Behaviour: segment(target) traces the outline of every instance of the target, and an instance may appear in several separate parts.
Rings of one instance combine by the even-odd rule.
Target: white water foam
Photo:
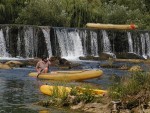
[[[78,59],[78,57],[83,56],[83,49],[80,36],[79,35],[77,31],[69,31],[69,32],[65,29],[56,29],[56,34],[58,38],[59,45],[61,52],[61,57],[68,59]]]
[[[53,56],[52,55],[52,51],[50,39],[50,28],[42,28],[43,33],[44,35],[47,48],[49,57]]]

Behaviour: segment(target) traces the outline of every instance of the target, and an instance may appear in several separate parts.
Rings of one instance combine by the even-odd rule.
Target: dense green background
[[[150,30],[150,0],[0,0],[0,24],[16,24],[45,25],[61,27],[84,27],[86,23],[91,22],[101,23],[120,24],[129,24],[133,23],[139,26],[139,29],[146,29]]]

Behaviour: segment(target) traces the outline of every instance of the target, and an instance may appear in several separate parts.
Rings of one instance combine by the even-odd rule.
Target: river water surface
[[[76,113],[82,113],[80,112],[70,111],[65,109],[52,107],[53,108],[46,108],[34,105],[34,103],[44,99],[45,97],[45,95],[41,94],[39,90],[39,85],[41,82],[39,84],[39,80],[36,79],[28,76],[29,73],[35,71],[34,67],[28,67],[24,68],[16,68],[8,70],[0,70],[0,113],[42,113],[42,110],[48,110],[48,112],[46,113],[71,113],[69,112]],[[94,84],[99,85],[104,88],[104,89],[108,87],[111,83],[109,79],[112,75],[113,74],[120,76],[122,76],[127,75],[127,71],[114,69],[104,69],[99,66],[99,65],[104,62],[85,61],[83,62],[81,61],[77,61],[77,63],[81,63],[82,65],[82,69],[101,69],[104,71],[104,75],[101,77],[84,81],[85,82]],[[52,68],[52,70],[56,70],[56,68]],[[120,65],[119,62],[118,65]]]

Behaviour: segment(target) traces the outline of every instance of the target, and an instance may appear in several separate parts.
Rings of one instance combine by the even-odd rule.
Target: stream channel
[[[71,113],[69,112],[76,113],[82,113],[79,111],[75,111],[62,108],[56,108],[54,107],[46,108],[39,106],[35,105],[34,103],[38,102],[44,99],[45,97],[39,90],[39,86],[41,83],[43,84],[47,83],[45,81],[34,78],[28,76],[28,73],[35,71],[35,68],[33,67],[27,67],[23,68],[16,68],[8,70],[0,70],[0,113],[42,113],[43,109],[49,111],[45,113]],[[103,70],[104,73],[103,76],[94,79],[86,80],[82,82],[74,82],[74,84],[88,83],[100,86],[104,89],[106,89],[110,84],[111,86],[110,78],[112,75],[123,76],[127,75],[129,71],[115,69],[113,68],[102,68],[101,69],[100,64],[106,63],[106,61],[74,61],[72,62],[80,63],[82,69],[99,69]],[[125,63],[123,62],[117,62],[116,65],[122,65]],[[54,67],[50,68],[53,70],[57,70],[58,69]],[[135,64],[129,63],[126,65],[133,65]]]

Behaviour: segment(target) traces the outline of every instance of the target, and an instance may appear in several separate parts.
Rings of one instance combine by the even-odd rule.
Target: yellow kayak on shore
[[[46,85],[42,85],[40,88],[40,90],[42,93],[50,96],[54,94],[55,92],[55,94],[59,94],[59,96],[62,96],[64,94],[69,94],[71,92],[72,88],[71,87],[59,86],[54,86]],[[75,90],[80,94],[81,94],[87,91],[90,91],[90,93],[96,95],[103,96],[108,92],[106,90],[92,89],[88,89],[79,87],[75,87]]]
[[[38,76],[38,78],[43,79],[47,79],[59,81],[77,81],[89,79],[96,78],[102,76],[103,72],[102,70],[79,70],[77,71],[57,71],[49,73],[42,73],[38,75],[38,73],[37,72],[33,72],[29,73],[29,76],[33,77],[37,77]]]
[[[99,29],[111,29],[124,30],[132,30],[138,28],[138,26],[133,24],[127,25],[111,24],[107,24],[95,23],[88,23],[87,22],[86,27],[90,28]]]

